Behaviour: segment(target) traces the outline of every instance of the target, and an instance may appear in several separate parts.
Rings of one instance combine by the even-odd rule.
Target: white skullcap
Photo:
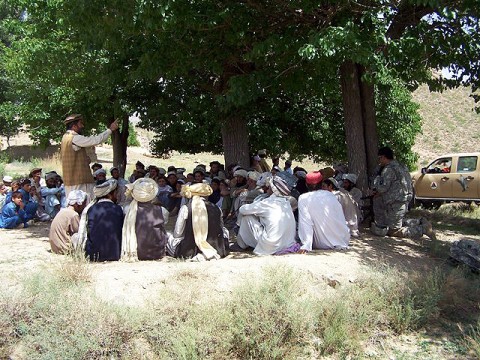
[[[93,177],[94,175],[95,177],[99,175],[101,173],[105,174],[106,176],[106,170],[102,168],[101,168],[97,170],[93,173]]]
[[[256,171],[249,171],[247,174],[248,178],[252,180],[257,181],[260,175],[261,174]]]
[[[241,169],[241,166],[239,165],[235,165],[237,166],[233,167],[232,171],[233,173],[239,169]]]
[[[12,182],[13,180],[14,179],[10,176],[7,175],[3,177],[3,182]]]
[[[116,189],[117,185],[117,181],[114,179],[110,179],[100,184],[95,186],[93,191],[96,198],[100,198],[105,196],[107,195]]]
[[[153,200],[156,196],[159,190],[158,185],[154,179],[148,178],[141,178],[136,180],[133,184],[127,184],[125,185],[134,199],[139,202],[149,202]]]
[[[72,205],[72,206],[76,204],[81,205],[85,200],[87,196],[87,193],[81,190],[73,190],[68,193],[67,201],[68,205]]]
[[[308,174],[304,171],[300,171],[302,170],[298,171],[294,174],[299,178],[305,179],[307,175]]]
[[[257,186],[258,186],[262,187],[267,185],[267,182],[270,177],[272,177],[272,174],[269,172],[265,172],[261,174],[260,175],[257,181]]]
[[[352,184],[356,184],[357,180],[357,175],[349,173],[350,174],[343,174],[342,177],[343,180],[349,180]]]
[[[159,175],[165,175],[167,172],[164,168],[160,167],[159,169],[158,167]]]
[[[261,160],[260,156],[256,155],[253,157],[253,160],[257,161],[261,161]]]
[[[114,167],[110,168],[109,172],[110,171],[111,174],[113,171],[114,170],[119,170],[118,167]]]
[[[241,176],[245,178],[247,178],[248,174],[249,173],[245,170],[243,169],[239,169],[235,171],[233,175],[236,176]]]

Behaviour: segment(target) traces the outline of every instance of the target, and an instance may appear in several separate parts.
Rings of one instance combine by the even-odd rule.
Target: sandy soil
[[[360,238],[352,240],[350,249],[343,251],[315,251],[305,255],[291,254],[293,255],[259,257],[249,253],[232,253],[225,259],[217,261],[198,263],[186,262],[167,257],[159,261],[133,262],[117,262],[90,264],[92,284],[98,296],[106,301],[135,306],[140,306],[148,300],[150,295],[155,293],[179,273],[186,272],[209,278],[214,285],[214,290],[220,293],[228,290],[250,273],[257,273],[265,266],[279,266],[286,265],[310,273],[316,281],[327,282],[333,279],[338,281],[341,285],[354,282],[364,272],[373,267],[385,265],[407,272],[415,271],[424,272],[445,264],[445,259],[436,259],[430,256],[428,250],[431,241],[427,237],[415,242],[409,239],[383,238],[373,237],[365,231]],[[51,253],[48,238],[48,224],[38,222],[27,229],[0,230],[0,270],[7,285],[16,286],[21,278],[41,267],[46,267],[55,271],[61,271],[61,264],[69,259],[64,256]],[[438,233],[439,241],[448,243],[459,238],[461,234],[451,233]]]

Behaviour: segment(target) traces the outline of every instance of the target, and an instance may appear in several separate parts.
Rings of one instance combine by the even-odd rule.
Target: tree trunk
[[[237,114],[233,114],[228,117],[222,126],[221,133],[222,131],[222,139],[224,152],[225,166],[236,163],[247,169],[250,165],[248,133],[247,122],[245,118]]]
[[[358,65],[358,71],[362,104],[362,110],[364,129],[367,165],[367,172],[369,177],[373,175],[375,169],[378,163],[377,155],[378,153],[378,136],[376,119],[375,108],[375,100],[374,85],[365,81],[362,81],[361,77],[365,74],[365,67]]]
[[[125,177],[124,176],[126,170],[127,158],[127,150],[129,131],[129,123],[128,116],[124,115],[122,118],[121,125],[120,129],[112,133],[113,160],[113,165],[118,167],[121,177]]]
[[[365,143],[362,107],[362,101],[358,69],[355,63],[351,61],[346,61],[340,67],[341,88],[344,113],[346,141],[349,171],[350,172],[358,175],[357,185],[363,192],[368,188],[367,173],[367,161]]]

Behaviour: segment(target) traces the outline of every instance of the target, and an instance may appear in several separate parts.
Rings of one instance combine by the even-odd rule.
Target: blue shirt
[[[9,220],[16,218],[17,220],[17,224],[24,221],[25,217],[25,211],[18,206],[13,202],[10,202],[3,207],[2,210],[0,217],[0,228],[5,228],[10,225],[11,225],[12,220]]]

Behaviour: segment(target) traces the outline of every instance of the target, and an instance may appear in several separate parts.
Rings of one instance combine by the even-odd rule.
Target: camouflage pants
[[[407,204],[402,202],[394,202],[390,204],[384,204],[382,197],[374,197],[374,206],[375,222],[378,228],[388,228],[387,234],[390,236],[411,238],[413,239],[420,238],[423,234],[423,227],[421,224],[419,219],[404,219],[407,211]],[[374,233],[377,235],[384,235],[381,233]]]

